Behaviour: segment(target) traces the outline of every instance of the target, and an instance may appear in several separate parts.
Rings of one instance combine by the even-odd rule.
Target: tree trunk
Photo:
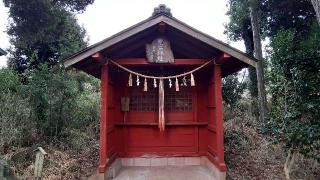
[[[320,0],[311,0],[313,6],[315,10],[318,22],[318,23],[320,27]]]
[[[254,67],[250,66],[248,67],[249,77],[249,83],[248,88],[250,93],[251,99],[250,97],[251,101],[250,113],[257,119],[259,119],[259,115],[258,100],[258,96],[257,79],[256,70]],[[245,46],[246,50],[246,53],[250,55],[250,56],[254,56],[254,49],[253,34],[251,26],[250,17],[248,17],[248,19],[243,23],[242,30],[242,38],[244,41]]]
[[[259,109],[260,112],[259,115],[261,121],[265,121],[267,116],[266,96],[264,80],[264,76],[262,59],[262,51],[260,35],[260,29],[259,20],[260,22],[259,13],[259,0],[250,0],[250,10],[251,24],[253,33],[254,51],[255,58],[258,60],[256,69],[258,85]]]

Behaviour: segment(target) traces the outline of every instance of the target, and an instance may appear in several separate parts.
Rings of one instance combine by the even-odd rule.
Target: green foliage
[[[279,30],[284,29],[288,29],[292,28],[297,30],[299,32],[305,32],[309,28],[304,28],[313,24],[315,16],[315,12],[311,3],[310,0],[280,0],[282,1],[276,0],[262,0],[260,6],[263,18],[263,22],[261,23],[265,36],[273,37],[277,34]]]
[[[90,81],[83,81],[87,78],[83,78],[84,74],[76,76],[73,73],[62,70],[55,72],[49,69],[47,65],[42,65],[39,70],[34,71],[29,75],[28,85],[25,86],[23,94],[27,94],[33,109],[35,121],[37,122],[37,129],[40,130],[40,133],[50,137],[55,136],[59,136],[65,127],[73,127],[80,128],[94,122],[98,119],[98,108],[99,104],[97,100],[99,97],[94,86],[90,84]],[[92,82],[96,81],[90,79]]]
[[[250,143],[248,138],[244,132],[240,132],[235,130],[231,130],[233,131],[228,131],[225,135],[224,139],[224,143],[230,145],[232,149],[237,149],[237,150],[242,152],[246,152],[247,145],[248,146],[250,146]]]
[[[30,140],[35,130],[34,126],[34,122],[30,121],[31,110],[29,102],[25,99],[21,98],[22,97],[15,93],[4,93],[0,95],[0,107],[1,105],[0,112],[0,152],[5,150],[11,145],[22,145],[31,144]]]
[[[57,5],[64,7],[64,9],[69,10],[75,12],[81,12],[85,10],[85,9],[88,5],[93,3],[95,1],[93,0],[52,0],[52,4],[53,2],[56,6]]]
[[[28,144],[29,138],[33,134],[33,129],[32,127],[33,123],[29,121],[31,111],[29,103],[26,99],[21,98],[19,92],[21,85],[19,76],[16,72],[6,68],[2,68],[0,71],[0,108],[0,143],[2,147],[0,145],[0,151],[2,151],[9,147],[10,144]]]
[[[247,0],[228,0],[228,10],[226,14],[228,17],[229,15],[229,21],[226,25],[226,30],[225,32],[231,40],[236,41],[242,40],[243,39],[243,35],[241,34],[245,33],[245,28],[250,29],[251,29],[250,15],[249,8],[249,1]]]
[[[69,55],[83,49],[87,44],[84,39],[85,35],[85,30],[77,24],[77,21],[75,17],[70,11],[80,11],[84,10],[85,6],[93,2],[93,0],[70,1],[62,0],[31,0],[27,1],[15,0],[4,0],[6,7],[9,7],[9,11],[10,23],[8,29],[8,33],[12,47],[10,53],[9,66],[15,69],[20,73],[22,73],[27,69],[32,69],[42,63],[46,63],[50,66],[53,66]]]
[[[70,121],[72,117],[69,111],[74,108],[75,104],[75,100],[79,92],[77,82],[73,80],[71,76],[66,72],[63,71],[56,73],[48,69],[49,66],[43,65],[38,68],[40,69],[31,73],[28,80],[28,84],[24,88],[24,93],[30,101],[32,109],[33,107],[34,116],[39,133],[44,134],[47,136],[58,136],[66,125]]]
[[[281,1],[275,0],[262,0],[260,3],[260,14],[262,18],[260,23],[263,36],[269,37],[271,41],[270,50],[267,52],[269,61],[267,76],[269,90],[271,95],[272,107],[270,114],[270,119],[267,126],[277,141],[285,143],[287,147],[292,147],[304,154],[318,159],[320,155],[319,128],[320,90],[320,75],[319,68],[320,58],[319,54],[320,48],[320,39],[319,28],[315,23],[315,12],[309,0],[285,0]],[[252,38],[249,14],[248,0],[228,0],[229,9],[227,14],[230,18],[230,22],[226,26],[228,36],[232,40],[244,40],[247,52],[248,53],[252,52],[252,46],[250,38]],[[249,89],[252,95],[252,89],[253,85],[249,85]]]
[[[98,138],[99,134],[98,132],[88,133],[86,131],[77,129],[67,129],[63,135],[64,137],[63,142],[65,142],[68,147],[70,147],[73,149],[79,150],[84,147],[88,147],[90,145],[95,144]]]
[[[18,145],[25,145],[32,141],[34,143],[39,139],[47,139],[66,138],[72,134],[65,131],[82,131],[88,126],[97,125],[99,110],[99,82],[91,77],[81,73],[68,72],[61,68],[60,62],[66,57],[86,47],[87,43],[85,39],[85,30],[77,24],[75,13],[82,12],[85,10],[86,6],[94,2],[94,0],[32,0],[28,1],[14,0],[3,0],[5,4],[9,9],[10,22],[7,30],[12,47],[10,50],[9,69],[1,69],[0,74],[1,106],[3,107],[0,112],[1,121],[0,134],[0,149],[7,147],[15,143]]]
[[[96,92],[92,92],[89,90],[87,90],[78,95],[78,96],[75,102],[76,106],[76,112],[73,114],[74,116],[73,120],[76,122],[71,122],[70,126],[79,129],[83,127],[86,127],[93,124],[95,125],[95,128],[98,135],[99,123],[96,123],[100,116],[99,111],[100,113],[100,93]]]
[[[100,100],[99,87],[99,81],[89,76],[82,73],[75,73],[71,71],[59,70],[52,71],[45,64],[36,69],[29,72],[27,82],[22,84],[17,73],[9,69],[0,69],[0,85],[1,89],[0,100],[1,105],[0,114],[0,150],[4,150],[12,145],[27,145],[35,142],[39,139],[44,139],[51,140],[57,138],[64,138],[69,139],[73,137],[71,131],[81,131],[85,132],[86,128],[91,127],[98,135],[98,125]]]
[[[241,95],[242,95],[246,87],[246,84],[242,82],[239,82],[237,75],[237,74],[233,75],[230,75],[222,79],[224,80],[222,81],[223,85],[222,89],[223,95],[223,99],[226,105],[233,107],[237,106],[237,105],[241,99]]]
[[[253,56],[254,52],[253,34],[251,26],[250,14],[249,9],[249,0],[229,0],[228,2],[229,8],[227,14],[229,16],[230,20],[226,26],[226,30],[225,32],[230,40],[236,41],[243,40],[246,49],[246,53]],[[257,77],[255,67],[248,67],[249,75],[248,89],[250,93],[251,108],[251,112],[254,116],[258,117],[259,115],[257,99],[258,99]]]
[[[309,28],[309,33],[296,31],[295,29],[284,30],[280,30],[276,36],[272,39],[270,54],[270,70],[268,73],[269,84],[272,97],[272,109],[270,115],[271,118],[267,126],[272,134],[274,134],[277,140],[285,143],[287,147],[292,147],[307,156],[320,159],[320,97],[320,58],[319,54],[320,48],[320,31],[318,26],[315,24]]]
[[[1,84],[0,88],[0,92],[1,92],[0,96],[5,94],[6,93],[12,92],[16,92],[18,87],[19,87],[20,83],[20,79],[18,75],[15,71],[10,70],[10,69],[9,69],[4,68],[0,69],[0,84]]]
[[[311,3],[310,0],[281,0],[283,1],[275,0],[261,0],[259,5],[260,9],[261,23],[260,21],[261,30],[263,37],[271,37],[275,36],[280,29],[286,29],[293,28],[300,32],[307,30],[303,27],[310,26],[314,22],[315,12]],[[226,27],[226,32],[231,40],[237,41],[245,38],[243,36],[246,32],[251,29],[249,2],[248,0],[228,0],[228,10],[227,15],[229,16],[230,20]]]

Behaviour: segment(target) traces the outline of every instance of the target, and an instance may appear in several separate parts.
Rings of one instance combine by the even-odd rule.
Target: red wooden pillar
[[[221,69],[221,65],[219,64],[215,64],[214,67],[213,77],[214,83],[214,98],[215,110],[214,117],[216,124],[216,137],[215,135],[217,146],[217,155],[218,159],[217,159],[220,170],[226,170],[226,166],[224,160],[224,140],[223,121],[223,111],[222,92],[222,88]]]
[[[107,64],[103,64],[101,68],[101,81],[100,85],[101,91],[101,100],[100,129],[100,138],[99,143],[100,147],[99,156],[99,170],[98,168],[99,173],[104,173],[106,168],[107,158],[107,136],[108,108],[108,82],[109,77],[108,66]]]

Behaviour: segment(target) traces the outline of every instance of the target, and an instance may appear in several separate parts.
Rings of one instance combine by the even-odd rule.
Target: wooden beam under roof
[[[192,66],[201,65],[207,62],[212,59],[175,59],[174,63],[165,63],[161,64],[157,63],[152,63],[148,62],[146,58],[124,58],[122,59],[116,59],[112,60],[114,61],[121,65],[140,65],[157,66],[161,65],[166,66],[185,66],[187,65]]]
[[[231,56],[229,54],[225,53],[220,53],[220,55],[215,59],[215,63],[218,64],[222,64],[227,61],[231,59]]]
[[[100,52],[99,52],[95,53],[95,54],[91,56],[94,61],[98,62],[102,65],[106,64],[107,62],[107,61]]]

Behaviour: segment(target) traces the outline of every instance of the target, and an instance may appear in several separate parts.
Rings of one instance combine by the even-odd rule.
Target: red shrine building
[[[205,165],[212,171],[213,179],[225,179],[226,169],[224,154],[223,110],[222,87],[221,82],[223,78],[248,66],[256,66],[256,60],[244,53],[216,39],[197,30],[172,16],[170,10],[161,4],[149,18],[132,26],[77,53],[66,59],[65,66],[81,70],[101,80],[101,104],[99,166],[98,171],[104,179],[113,178],[122,167],[129,166],[148,166]]]

